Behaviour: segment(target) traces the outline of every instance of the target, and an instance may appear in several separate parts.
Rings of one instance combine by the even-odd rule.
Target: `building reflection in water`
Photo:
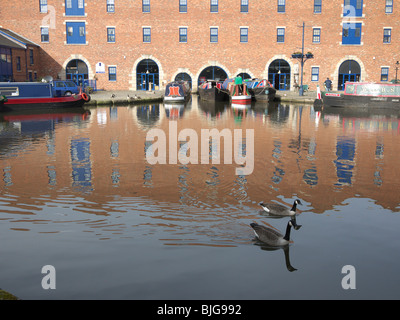
[[[400,151],[398,118],[389,116],[373,117],[358,117],[344,115],[339,112],[315,112],[312,106],[292,106],[280,104],[255,105],[240,114],[240,123],[235,117],[240,113],[229,112],[229,106],[219,105],[215,111],[210,104],[203,106],[195,100],[191,102],[191,108],[179,107],[173,115],[179,131],[188,127],[201,136],[201,129],[254,129],[255,143],[255,165],[253,173],[247,176],[235,174],[236,163],[223,165],[223,147],[211,139],[209,146],[209,165],[195,164],[178,164],[151,165],[146,160],[146,152],[151,151],[152,143],[146,140],[146,133],[152,128],[158,128],[164,131],[168,142],[171,108],[167,111],[158,104],[138,106],[101,108],[94,109],[91,116],[67,115],[45,120],[39,118],[28,120],[15,118],[3,119],[0,140],[0,166],[3,173],[1,189],[10,194],[21,192],[33,196],[41,194],[56,198],[63,194],[83,197],[101,207],[110,203],[116,197],[126,197],[139,196],[157,202],[193,206],[204,204],[220,208],[236,203],[241,206],[247,205],[250,213],[260,200],[290,199],[295,195],[310,204],[309,209],[318,214],[332,208],[346,199],[359,195],[373,199],[386,208],[398,211],[398,198],[392,192],[399,185],[395,177],[399,169],[397,157]],[[180,155],[187,155],[188,141],[176,141]],[[244,156],[246,151],[246,139],[242,139],[236,149]],[[221,164],[211,163],[221,155]]]

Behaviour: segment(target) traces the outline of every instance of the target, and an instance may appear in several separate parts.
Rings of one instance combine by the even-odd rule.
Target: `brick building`
[[[303,83],[314,89],[328,77],[333,80],[333,89],[341,89],[346,80],[390,81],[396,77],[400,40],[400,8],[394,0],[280,0],[256,1],[252,0],[17,0],[1,2],[0,18],[2,27],[10,29],[39,44],[41,49],[39,78],[48,75],[58,78],[69,78],[79,81],[96,79],[98,89],[145,90],[164,86],[166,82],[178,78],[190,80],[195,90],[201,79],[233,77],[239,74],[245,77],[260,77],[269,79],[278,90],[294,90],[295,84],[301,81],[301,63],[291,55],[296,52],[311,52],[314,57],[303,64]],[[303,33],[302,23],[304,22],[304,47],[302,47]]]

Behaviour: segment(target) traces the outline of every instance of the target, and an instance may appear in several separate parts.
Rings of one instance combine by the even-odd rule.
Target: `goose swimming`
[[[283,235],[279,232],[271,228],[255,223],[251,223],[250,225],[253,229],[256,236],[259,240],[271,246],[284,246],[290,243],[290,237],[291,227],[297,227],[295,221],[289,219],[286,229],[285,235]]]
[[[274,215],[285,216],[294,216],[296,213],[296,208],[298,204],[302,205],[301,201],[298,199],[296,199],[293,204],[292,208],[290,210],[289,208],[279,204],[273,203],[268,203],[268,204],[261,202],[259,204],[263,209],[265,211],[269,213]]]

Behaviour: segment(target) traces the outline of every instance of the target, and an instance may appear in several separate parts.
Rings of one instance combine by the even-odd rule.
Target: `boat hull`
[[[400,109],[400,97],[390,97],[368,96],[349,96],[342,93],[332,93],[322,92],[323,106],[334,107],[362,108],[371,108],[394,109]]]
[[[235,96],[231,96],[231,100],[232,104],[237,104],[246,105],[251,104],[252,98],[252,96],[250,95],[239,95]]]
[[[228,94],[224,91],[218,88],[214,87],[212,88],[206,89],[200,88],[198,89],[199,95],[201,100],[210,101],[224,101],[228,100]]]
[[[75,95],[62,97],[35,98],[10,98],[5,102],[0,105],[0,111],[11,111],[40,109],[41,110],[49,109],[68,108],[78,108],[83,106],[85,102],[90,100],[89,96],[85,95],[85,100],[82,94]]]
[[[276,91],[274,88],[270,87],[258,87],[254,88],[250,88],[248,89],[250,94],[251,94],[253,100],[258,101],[266,101],[264,102],[272,101],[275,99]]]

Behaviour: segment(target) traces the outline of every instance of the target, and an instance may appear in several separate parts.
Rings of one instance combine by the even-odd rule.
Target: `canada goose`
[[[267,212],[274,215],[285,216],[295,216],[296,212],[296,208],[298,204],[302,205],[301,201],[298,199],[296,199],[291,209],[282,205],[273,203],[266,204],[262,202],[258,204]]]
[[[111,98],[114,98],[115,96],[115,94],[113,94],[112,93]]]
[[[258,239],[263,242],[271,246],[284,246],[290,243],[290,235],[291,227],[296,225],[295,221],[291,220],[289,220],[287,225],[285,234],[284,236],[279,232],[271,228],[261,225],[256,224],[258,223],[251,223],[250,226],[252,227],[255,234]]]

